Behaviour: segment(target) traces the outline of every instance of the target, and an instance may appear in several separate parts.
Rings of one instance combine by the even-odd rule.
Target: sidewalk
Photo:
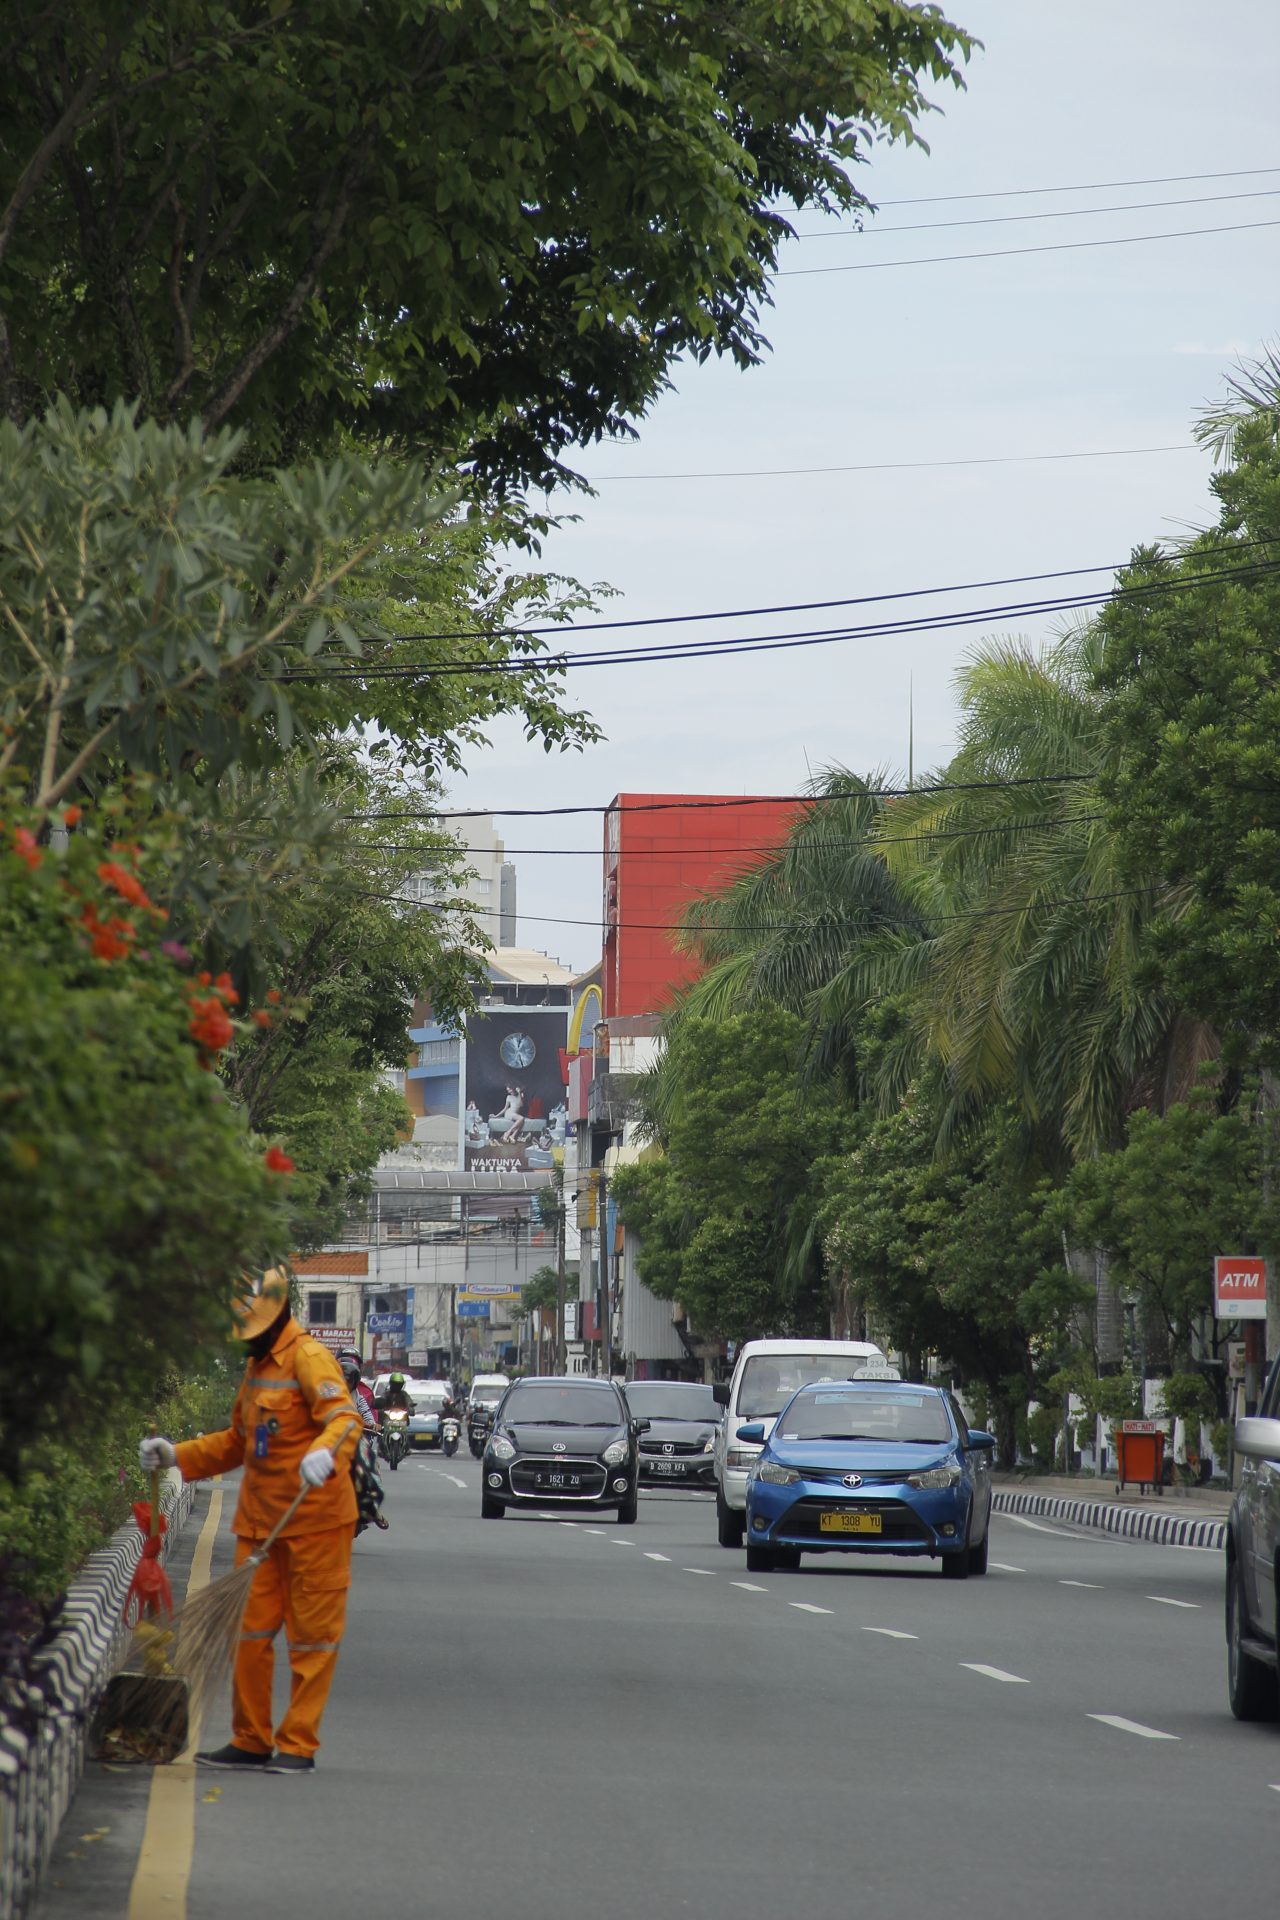
[[[1168,1487],[1161,1495],[1127,1488],[1117,1495],[1114,1481],[1081,1476],[993,1474],[994,1511],[1062,1520],[1127,1537],[1163,1544],[1221,1549],[1225,1545],[1226,1523],[1233,1497],[1228,1489]]]

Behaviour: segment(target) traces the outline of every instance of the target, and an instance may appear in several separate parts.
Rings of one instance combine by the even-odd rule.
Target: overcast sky
[[[549,567],[615,588],[610,617],[642,617],[886,593],[1123,561],[1135,545],[1212,521],[1208,459],[1189,445],[1196,411],[1220,395],[1232,365],[1280,336],[1280,224],[1132,245],[1081,247],[1083,241],[1280,221],[1280,4],[1272,0],[958,0],[946,10],[986,43],[969,68],[967,93],[940,95],[923,131],[931,149],[878,148],[859,182],[881,209],[860,237],[810,214],[796,221],[807,235],[788,246],[765,327],[774,349],[761,368],[684,367],[631,446],[590,448],[577,463],[599,490],[546,548]],[[955,740],[954,670],[983,635],[1048,637],[1061,617],[740,658],[575,671],[568,690],[603,726],[608,740],[586,754],[548,757],[504,725],[449,791],[454,806],[604,805],[618,790],[793,793],[823,766],[904,770],[913,682],[916,772],[946,760]],[[497,820],[519,872],[520,940],[582,967],[599,957],[601,821],[590,814],[573,820]],[[759,469],[880,466],[1144,448],[1176,449],[1104,458],[760,477]],[[1070,250],[811,275],[802,270],[1071,243]],[[692,630],[704,637],[834,623],[831,615]],[[980,607],[1021,597],[1033,589],[939,596],[937,608]],[[1241,177],[1085,191],[1102,183],[1230,172]],[[640,478],[747,470],[753,478]],[[1000,222],[903,232],[908,225],[981,220]],[[937,204],[937,196],[998,195],[1007,197]],[[659,639],[642,631],[610,644]]]

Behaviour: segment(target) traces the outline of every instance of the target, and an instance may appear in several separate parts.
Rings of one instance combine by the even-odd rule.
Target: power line
[[[875,238],[885,234],[911,233],[1068,218],[1099,217],[1111,214],[1213,204],[1276,196],[1280,187],[1233,193],[1095,207],[1052,209],[1030,213],[1010,214],[918,223],[887,227],[819,228],[795,230],[795,239],[824,239]]]
[[[736,847],[720,843],[686,842],[656,847],[628,848],[627,859],[721,854],[730,860],[801,851],[823,852],[842,847],[859,847],[871,853],[903,845],[950,839],[969,839],[1008,834],[1053,832],[1106,819],[1104,814],[1091,813],[1039,820],[1014,821],[984,827],[939,829],[911,834],[889,832],[880,837],[870,830],[865,834],[832,835],[824,839],[809,841],[783,840]],[[588,848],[504,847],[504,857],[567,857],[601,859],[603,849],[599,845]],[[420,849],[415,843],[375,842],[347,843],[350,852],[401,853],[431,851],[452,862],[455,856],[450,850]],[[268,836],[241,836],[269,842]]]
[[[671,934],[732,933],[739,934],[797,934],[810,931],[812,923],[785,922],[750,924],[729,923],[677,925],[667,923],[613,922],[518,913],[515,918],[540,924],[589,927],[598,926],[604,931],[655,931]],[[931,913],[922,908],[919,917],[930,927],[964,920],[1019,916],[1050,908],[1095,905],[1119,899],[1153,894],[1156,888],[1145,886],[1098,894],[1059,897],[1027,902],[1017,907],[1001,908],[978,908],[943,914]],[[878,931],[913,930],[912,921],[887,919],[865,929],[868,936]]]
[[[804,807],[868,798],[889,798],[936,793],[1005,791],[1046,785],[1071,784],[1095,779],[1094,773],[1063,772],[1031,776],[1019,776],[995,781],[916,783],[910,786],[860,787],[847,792],[699,797],[543,807],[485,808],[403,812],[393,811],[344,813],[336,817],[352,820],[450,819],[554,817],[593,815],[711,811],[755,805],[792,805]]]
[[[835,266],[779,269],[774,278],[840,274],[886,270],[928,264],[935,264],[1128,245],[1279,227],[1280,219],[1196,229],[1174,230],[1164,233],[1099,238],[1074,242],[1047,243],[1025,247],[957,253],[943,256],[913,257],[901,260],[857,263]]]
[[[1202,585],[1262,576],[1280,570],[1280,562],[1259,562],[1251,565],[1093,593],[993,605],[965,611],[952,611],[913,620],[901,620],[704,641],[672,642],[608,651],[548,654],[535,658],[398,663],[382,667],[359,664],[318,670],[290,669],[269,678],[278,683],[303,683],[390,680],[420,681],[462,674],[558,673],[574,669],[659,664],[761,654],[836,644],[853,640],[908,636],[1078,611],[1134,597],[1150,599],[1191,591]]]
[[[886,200],[876,204],[894,207],[956,203],[995,199],[1039,196],[1070,192],[1105,191],[1169,184],[1183,184],[1280,174],[1280,167],[1262,167],[1183,175],[1010,189]]]
[[[663,473],[611,474],[588,477],[592,487],[639,481],[665,481],[784,477],[899,471],[939,470],[1012,464],[1050,463],[1158,454],[1182,451],[1204,451],[1197,443],[1178,443],[1157,446],[1001,456],[976,456],[944,460],[865,463],[846,465],[788,468],[685,471]]]

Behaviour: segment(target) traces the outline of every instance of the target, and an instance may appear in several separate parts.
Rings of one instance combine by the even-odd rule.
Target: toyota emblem
[[[863,1477],[857,1473],[850,1473],[843,1476],[841,1483],[845,1488],[854,1489],[861,1487],[863,1483]]]
[[[671,1455],[674,1451],[674,1445],[670,1442],[665,1442],[662,1447],[663,1455]]]
[[[566,1443],[560,1442],[554,1442],[552,1448],[553,1452],[562,1453],[566,1451]]]

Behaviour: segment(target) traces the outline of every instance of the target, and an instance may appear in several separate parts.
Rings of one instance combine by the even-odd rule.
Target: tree
[[[995,1403],[1002,1459],[1011,1466],[1016,1456],[1016,1434],[1038,1382],[1055,1366],[1083,1292],[1063,1265],[1050,1204],[1052,1187],[1029,1153],[1025,1130],[1010,1106],[992,1108],[964,1142],[941,1159],[936,1153],[937,1119],[928,1087],[917,1087],[892,1115],[862,1115],[853,1149],[821,1165],[820,1227],[829,1261],[846,1270],[868,1304],[873,1328],[886,1328],[893,1344],[919,1363],[931,1352],[958,1369],[966,1384],[981,1383]]]
[[[20,421],[62,389],[79,405],[137,396],[152,417],[248,426],[245,457],[257,465],[332,451],[345,437],[468,456],[483,474],[550,479],[566,445],[620,431],[654,399],[676,358],[720,352],[750,365],[764,348],[758,317],[791,208],[865,205],[848,172],[879,138],[915,139],[927,80],[955,84],[972,42],[930,5],[894,0],[678,1],[579,0],[577,5],[312,0],[304,9],[255,1],[20,0],[8,10],[0,70],[0,408]]]
[[[678,1102],[659,1102],[665,1158],[620,1168],[612,1184],[624,1222],[640,1238],[639,1276],[659,1297],[680,1299],[692,1323],[709,1336],[736,1338],[773,1333],[826,1331],[831,1309],[821,1251],[813,1234],[813,1161],[839,1138],[836,1108],[828,1095],[808,1095],[797,1074],[804,1029],[796,1016],[761,1007],[720,1021],[690,1018],[681,1022],[658,1074],[677,1073],[682,1091]]]

